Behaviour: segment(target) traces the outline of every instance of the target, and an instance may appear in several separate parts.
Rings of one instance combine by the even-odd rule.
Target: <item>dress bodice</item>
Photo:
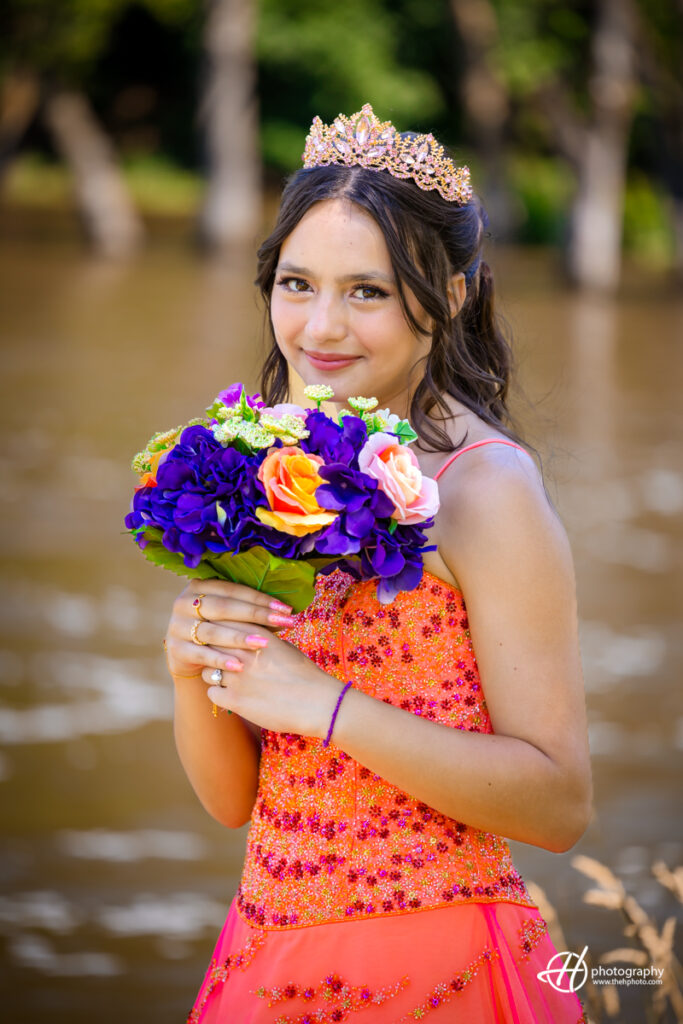
[[[258,790],[247,840],[246,858],[237,896],[237,909],[248,922],[266,929],[280,929],[415,912],[461,902],[507,901],[535,907],[515,866],[506,840],[443,815],[364,767],[331,742],[326,749],[318,738],[263,730]],[[317,579],[314,601],[278,636],[294,644],[322,669],[371,696],[454,729],[493,733],[473,649],[461,591],[425,571],[417,590],[400,593],[389,606],[378,602],[373,581],[357,581],[338,569]]]

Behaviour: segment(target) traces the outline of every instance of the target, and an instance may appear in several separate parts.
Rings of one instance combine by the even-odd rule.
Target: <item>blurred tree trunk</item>
[[[674,273],[683,281],[683,80],[671,60],[659,51],[652,33],[645,31],[639,41],[638,58],[642,78],[652,92],[655,107],[662,126],[662,132],[660,156],[662,176],[670,197],[674,245]],[[683,31],[678,36],[677,55],[683,56]],[[679,2],[679,25],[683,30],[683,2]]]
[[[255,13],[253,0],[208,0],[204,44],[208,60],[207,76],[200,114],[204,128],[209,166],[209,181],[199,224],[201,239],[210,248],[220,250],[235,242],[254,239],[261,226],[262,187],[259,148],[259,134],[255,63],[253,57],[253,40]]]
[[[115,257],[126,256],[136,248],[143,236],[143,226],[133,206],[116,162],[113,146],[96,117],[86,96],[78,91],[59,90],[48,94],[45,101],[44,118],[56,148],[74,174],[77,203],[88,235],[96,250],[103,255]]]
[[[0,187],[1,187],[10,164],[16,154],[20,142],[37,113],[40,101],[40,83],[37,75],[27,70],[16,69],[7,73],[2,83],[0,98]]]
[[[591,121],[585,130],[581,150],[578,154],[579,175],[578,190],[572,206],[567,268],[571,279],[580,286],[608,292],[617,288],[620,275],[624,193],[630,128],[632,120],[636,86],[635,61],[636,14],[632,0],[597,0],[596,21],[592,45],[593,71],[589,85],[593,106]]]
[[[461,79],[461,96],[475,149],[482,162],[485,177],[479,188],[474,189],[484,196],[487,209],[498,238],[510,237],[516,222],[512,198],[506,185],[504,128],[509,114],[510,104],[507,90],[491,66],[491,53],[498,40],[498,23],[495,9],[489,0],[450,0],[451,14],[464,49],[465,63]]]

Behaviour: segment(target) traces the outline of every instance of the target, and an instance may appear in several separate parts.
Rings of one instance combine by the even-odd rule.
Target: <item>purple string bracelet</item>
[[[343,698],[348,688],[352,686],[352,682],[348,681],[343,688],[338,698],[337,703],[332,716],[326,739],[322,742],[324,747],[328,747],[330,742],[337,714]]]

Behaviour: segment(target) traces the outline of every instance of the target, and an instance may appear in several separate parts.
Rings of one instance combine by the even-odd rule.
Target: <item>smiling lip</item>
[[[317,369],[328,370],[333,370],[342,368],[348,366],[361,357],[336,353],[332,354],[312,351],[306,351],[304,353],[313,367]]]

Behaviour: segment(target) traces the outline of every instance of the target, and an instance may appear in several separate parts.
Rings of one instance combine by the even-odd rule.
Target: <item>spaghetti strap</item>
[[[439,469],[434,478],[436,481],[440,477],[450,464],[467,451],[489,444],[501,444],[516,448],[528,455],[525,449],[520,445],[510,440],[499,439],[495,438],[487,438],[466,446],[454,452]]]

